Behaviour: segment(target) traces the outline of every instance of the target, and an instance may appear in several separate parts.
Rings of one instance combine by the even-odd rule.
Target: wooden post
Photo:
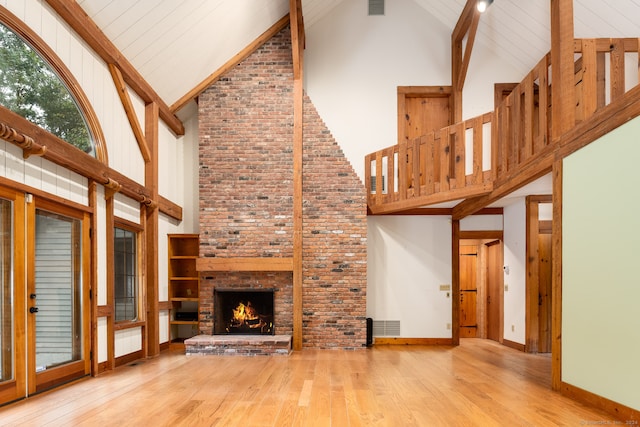
[[[551,94],[552,116],[551,140],[555,141],[566,132],[575,126],[575,102],[574,69],[574,41],[573,18],[573,0],[551,0],[551,54],[552,76]]]
[[[551,384],[553,390],[560,391],[562,383],[562,374],[561,370],[562,364],[562,276],[562,227],[563,161],[560,159],[554,162],[552,174],[553,202],[552,243],[552,251],[553,255],[552,268],[552,323],[551,327],[552,365],[552,371]]]
[[[290,0],[290,15],[294,79],[294,90],[293,94],[294,100],[293,159],[293,350],[302,350],[302,335],[303,321],[302,317],[303,307],[302,293],[303,289],[303,241],[302,237],[303,229],[303,65],[304,31],[302,16],[301,0]]]
[[[452,305],[452,344],[457,346],[460,342],[460,258],[460,221],[453,218],[451,222],[452,226],[452,285],[451,289]]]
[[[159,211],[156,204],[148,204],[144,209],[146,213],[145,235],[146,243],[144,252],[146,260],[145,266],[146,290],[146,342],[147,356],[157,356],[160,352],[159,340],[158,273],[159,266],[158,259],[158,237]],[[145,135],[150,154],[150,162],[146,163],[145,174],[145,186],[149,189],[151,202],[158,201],[158,136],[160,111],[156,102],[148,103],[145,109]]]

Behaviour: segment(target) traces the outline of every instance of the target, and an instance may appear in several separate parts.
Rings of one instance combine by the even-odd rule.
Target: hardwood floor
[[[574,402],[550,390],[550,360],[548,356],[528,355],[487,340],[464,339],[459,347],[413,346],[379,346],[359,351],[323,350],[304,350],[287,356],[259,357],[215,356],[188,356],[175,352],[165,352],[158,358],[141,361],[95,378],[91,378],[0,408],[0,426],[259,426],[522,426],[573,426],[614,421],[609,415]]]

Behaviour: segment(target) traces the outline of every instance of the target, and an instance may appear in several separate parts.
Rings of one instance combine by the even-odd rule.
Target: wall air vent
[[[373,336],[382,337],[396,337],[400,336],[400,320],[373,320]]]
[[[368,16],[384,15],[385,0],[368,0]]]

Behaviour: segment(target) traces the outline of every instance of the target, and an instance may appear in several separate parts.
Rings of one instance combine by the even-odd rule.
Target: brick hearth
[[[292,349],[292,337],[289,335],[199,335],[185,340],[185,351],[187,355],[243,355],[248,356],[271,355],[289,355]]]

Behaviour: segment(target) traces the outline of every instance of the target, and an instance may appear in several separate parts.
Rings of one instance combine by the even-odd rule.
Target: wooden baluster
[[[480,116],[473,120],[473,157],[472,176],[471,185],[478,185],[482,183],[483,179],[483,147],[484,143],[483,136],[483,125],[485,116]]]
[[[397,161],[398,177],[398,196],[400,200],[405,200],[407,196],[408,164],[407,143],[403,141],[398,144],[398,157]]]
[[[421,166],[422,160],[420,138],[414,138],[412,142],[412,148],[411,150],[413,154],[412,159],[412,174],[413,196],[415,197],[420,196],[421,192]]]
[[[451,149],[449,133],[449,128],[442,128],[440,135],[440,148],[439,152],[440,158],[440,177],[439,181],[440,185],[439,192],[450,190],[450,167]]]
[[[394,167],[395,163],[395,155],[397,152],[397,146],[393,146],[388,149],[386,154],[387,158],[387,172],[388,184],[386,194],[386,200],[394,201],[397,200],[397,195],[395,189],[396,176]]]
[[[466,134],[465,129],[466,127],[464,122],[451,126],[453,142],[453,175],[455,180],[452,184],[452,188],[464,188],[466,183]]]
[[[610,50],[610,85],[611,103],[625,94],[625,58],[624,41],[620,39],[611,39]]]

